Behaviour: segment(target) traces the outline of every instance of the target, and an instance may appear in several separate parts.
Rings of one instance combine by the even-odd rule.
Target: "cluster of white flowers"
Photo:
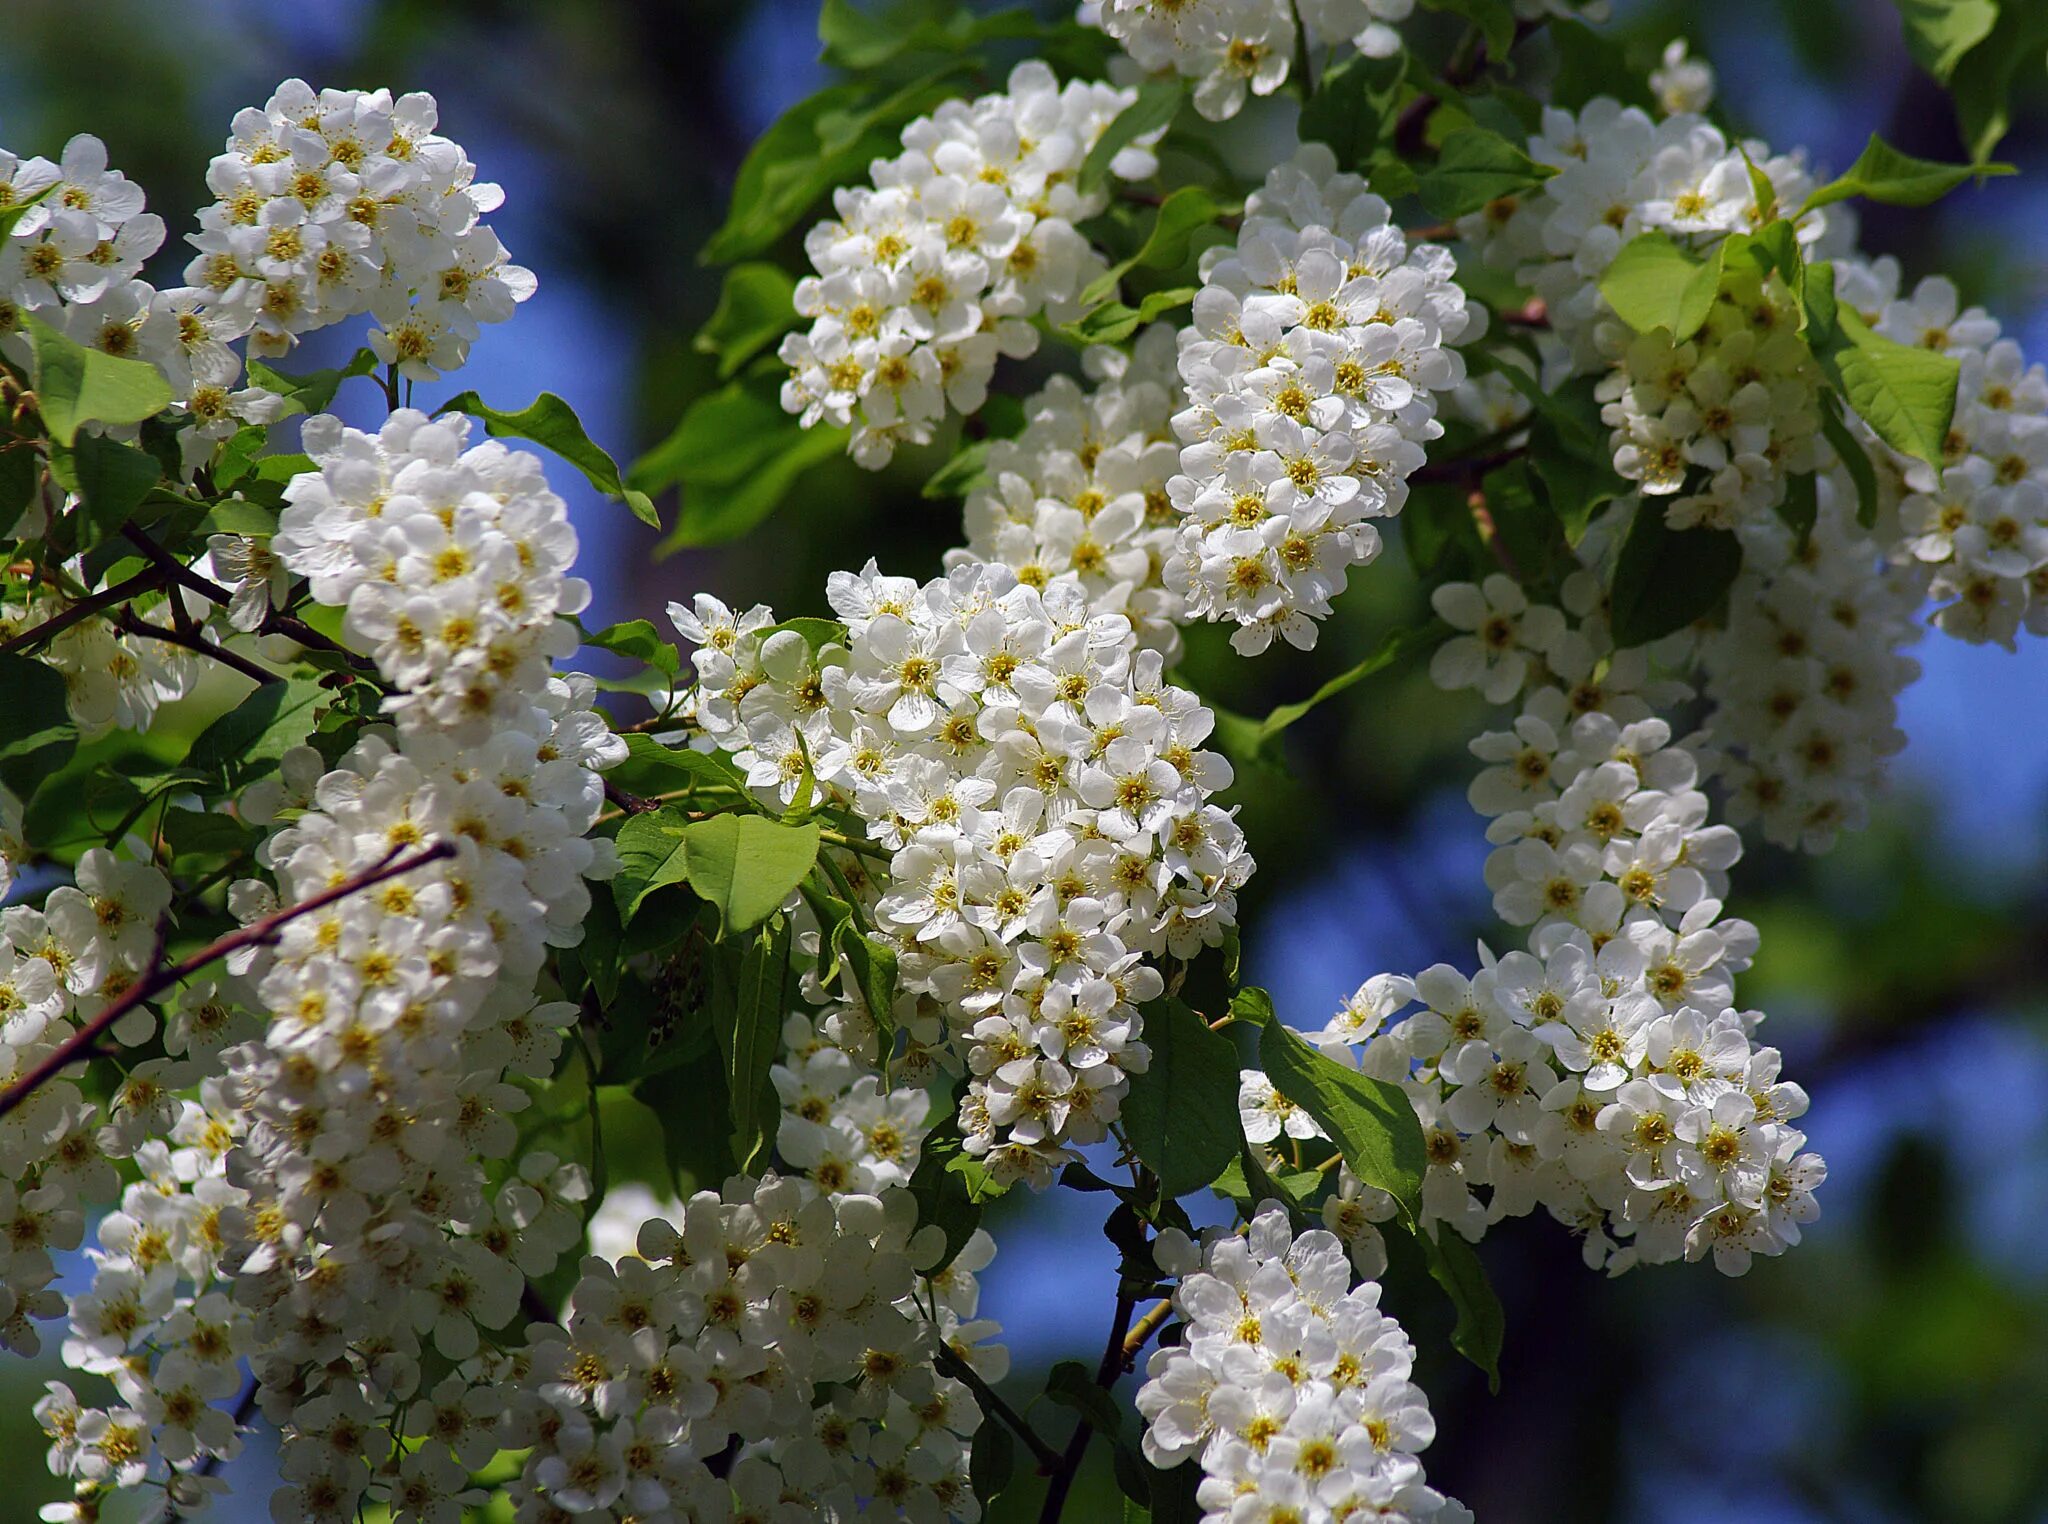
[[[1871,262],[1837,260],[1839,299],[1861,310],[1876,331],[1898,342],[1947,354],[1961,365],[1957,400],[1939,474],[1922,462],[1883,452],[1902,479],[1898,532],[1887,553],[1893,561],[1921,569],[1939,606],[1934,621],[1943,631],[1974,642],[1996,641],[2011,648],[2021,627],[2036,635],[2048,633],[2048,377],[2039,363],[2032,364],[1981,307],[1962,308],[1954,285],[1942,276],[1923,279],[1908,297],[1900,293],[1897,262],[1882,258]]]
[[[186,279],[206,300],[194,319],[215,341],[247,334],[258,355],[286,354],[304,334],[368,311],[376,316],[369,343],[379,358],[410,379],[431,380],[463,363],[480,324],[503,321],[536,289],[532,273],[510,262],[501,241],[480,219],[503,202],[499,187],[474,180],[475,168],[459,145],[435,132],[439,113],[431,95],[314,89],[294,78],[283,83],[264,106],[237,112],[223,153],[213,159],[206,179],[217,202],[202,210]]]
[[[135,278],[165,240],[162,218],[146,211],[143,189],[109,166],[104,144],[96,137],[81,134],[67,143],[59,163],[0,150],[0,215],[17,214],[10,235],[0,242],[0,355],[25,366],[31,353],[23,318],[33,312],[79,342],[127,357],[143,357],[162,336],[168,321],[154,288]]]
[[[148,1473],[197,1507],[232,1422],[192,1410],[218,1396],[218,1362],[246,1355],[259,1384],[253,1397],[283,1434],[281,1517],[348,1520],[369,1492],[425,1517],[419,1497],[454,1498],[466,1483],[461,1440],[410,1450],[385,1470],[400,1408],[417,1398],[425,1350],[465,1363],[518,1313],[523,1286],[581,1240],[582,1169],[520,1148],[514,1116],[551,1072],[574,1007],[535,993],[547,949],[580,941],[591,878],[611,871],[611,846],[585,836],[603,801],[597,772],[625,751],[595,712],[589,679],[555,677],[537,644],[564,599],[575,539],[535,460],[491,444],[463,453],[464,424],[396,413],[381,438],[346,432],[330,417],[306,425],[323,470],[297,479],[278,556],[348,608],[371,641],[399,730],[371,729],[331,768],[311,746],[295,749],[238,801],[244,820],[282,823],[257,854],[276,879],[233,884],[229,905],[244,922],[299,902],[426,844],[450,844],[455,855],[288,922],[274,945],[234,956],[225,977],[188,986],[164,1037],[169,1057],[135,1066],[97,1139],[107,1156],[136,1158],[154,1184],[102,1228],[92,1290],[72,1298],[67,1359],[88,1372],[120,1372],[125,1411],[76,1414],[65,1393],[52,1393],[52,1413],[71,1432],[111,1423],[131,1453],[110,1483],[103,1450],[57,1440],[52,1461],[76,1480],[82,1501]],[[357,556],[389,569],[407,599],[383,626],[363,611]],[[153,916],[99,911],[84,912],[146,945]],[[472,663],[448,626],[497,615]],[[440,654],[425,662],[401,632],[413,618]],[[40,1092],[32,1106],[61,1105],[62,1090]],[[174,1099],[199,1083],[202,1104]]]
[[[808,772],[828,798],[848,803],[889,857],[887,881],[871,888],[875,926],[900,944],[901,989],[934,1002],[971,1077],[959,1111],[969,1150],[984,1155],[997,1178],[1045,1182],[1076,1145],[1103,1138],[1133,1071],[1147,1062],[1138,1007],[1163,989],[1153,958],[1191,955],[1235,923],[1235,894],[1253,868],[1232,813],[1209,801],[1232,777],[1227,762],[1202,748],[1214,719],[1189,693],[1164,683],[1159,652],[1138,650],[1127,618],[1097,611],[1073,581],[1031,587],[1005,566],[969,563],[925,585],[876,571],[833,574],[827,597],[848,628],[847,641],[813,648],[798,630],[775,630],[766,608],[738,616],[707,595],[670,613],[696,650],[695,722],[778,807],[792,801]],[[848,881],[867,887],[852,859]]]
[[[969,494],[965,508],[966,546],[947,553],[948,567],[979,561],[1007,564],[1024,583],[1041,588],[1068,581],[1082,588],[1096,612],[1125,614],[1131,621],[1141,648],[1159,650],[1170,664],[1180,656],[1184,602],[1162,581],[1181,523],[1166,488],[1180,461],[1170,422],[1184,401],[1177,374],[1174,329],[1158,323],[1140,333],[1129,353],[1102,345],[1085,350],[1081,361],[1092,389],[1059,375],[1024,403],[1025,425],[1016,438],[991,442],[986,461],[987,485]]]
[[[1027,357],[1038,345],[1031,319],[1042,313],[1057,322],[1079,315],[1078,295],[1108,267],[1074,226],[1108,206],[1106,191],[1081,189],[1078,171],[1105,128],[1135,99],[1135,91],[1076,80],[1061,88],[1048,65],[1030,60],[1012,71],[1006,92],[946,104],[904,128],[902,155],[872,164],[872,185],[835,191],[835,217],[812,228],[805,245],[816,274],[798,283],[795,306],[813,326],[784,340],[779,355],[792,372],[782,391],[783,406],[810,427],[822,422],[853,429],[851,452],[861,464],[879,469],[902,443],[926,443],[949,407],[963,415],[980,409],[998,356]],[[1110,173],[1134,180],[1154,173],[1153,133],[1118,152]]]
[[[1919,664],[1902,650],[1922,633],[1916,616],[1927,592],[1923,572],[1911,565],[1885,567],[1876,540],[1855,523],[1853,491],[1840,473],[1830,472],[1817,482],[1817,518],[1803,544],[1774,516],[1742,526],[1744,565],[1730,591],[1726,626],[1703,634],[1695,657],[1714,705],[1705,727],[1731,822],[1742,827],[1755,820],[1766,839],[1791,850],[1825,851],[1841,831],[1862,828],[1889,761],[1907,742],[1897,723],[1897,695],[1920,674]]]
[[[1236,621],[1232,644],[1246,655],[1265,649],[1276,633],[1306,649],[1353,566],[1376,558],[1381,542],[1373,520],[1398,514],[1407,497],[1406,477],[1424,462],[1423,443],[1441,435],[1434,393],[1452,391],[1464,378],[1463,358],[1445,346],[1478,334],[1447,250],[1427,244],[1410,249],[1384,201],[1358,175],[1339,173],[1329,148],[1309,143],[1249,198],[1236,247],[1207,251],[1191,327],[1182,331],[1179,365],[1189,404],[1173,421],[1185,448],[1169,491],[1185,522],[1165,579],[1195,617]]]
[[[1379,1309],[1380,1286],[1369,1279],[1354,1287],[1344,1247],[1336,1236],[1319,1228],[1295,1234],[1283,1206],[1263,1204],[1242,1234],[1221,1235],[1199,1248],[1175,1228],[1162,1231],[1154,1251],[1163,1272],[1181,1278],[1172,1302],[1184,1321],[1182,1341],[1154,1350],[1136,1404],[1147,1421],[1142,1448],[1153,1464],[1168,1468],[1194,1457],[1205,1474],[1197,1492],[1205,1524],[1250,1520],[1291,1520],[1311,1524],[1364,1517],[1404,1524],[1470,1524],[1471,1512],[1427,1486],[1419,1454],[1435,1437],[1435,1424],[1422,1391],[1411,1380],[1415,1349],[1399,1323]]]
[[[489,439],[468,447],[469,420],[399,409],[372,435],[325,416],[307,422],[302,439],[318,470],[292,479],[271,551],[284,570],[307,578],[316,601],[346,610],[345,635],[369,649],[396,689],[386,708],[452,732],[482,737],[517,715],[548,676],[551,660],[574,653],[575,627],[557,616],[578,614],[588,603],[589,584],[568,574],[577,543],[562,500],[549,489],[538,456]]]
[[[1602,374],[1603,419],[1611,426],[1616,470],[1650,496],[1673,498],[1665,509],[1672,525],[1725,527],[1772,510],[1784,497],[1789,475],[1812,471],[1829,456],[1820,435],[1819,373],[1801,340],[1798,301],[1775,270],[1762,276],[1746,261],[1732,264],[1703,329],[1679,343],[1666,330],[1638,336],[1612,314],[1598,284],[1619,251],[1639,235],[1657,231],[1694,250],[1705,250],[1731,233],[1752,232],[1774,213],[1795,211],[1814,184],[1801,154],[1775,155],[1759,140],[1732,145],[1719,129],[1690,110],[1658,118],[1602,97],[1577,113],[1546,107],[1540,131],[1527,142],[1530,157],[1557,170],[1538,192],[1493,205],[1460,221],[1460,232],[1489,264],[1510,269],[1542,301],[1551,327],[1537,337],[1547,380],[1578,372]],[[1842,248],[1853,227],[1848,217],[1816,209],[1795,220],[1797,242],[1814,258]],[[1711,91],[1711,79],[1680,72],[1667,93],[1678,99]],[[1775,206],[1759,207],[1751,167],[1769,183]]]
[[[701,1191],[669,1221],[653,1216],[637,1230],[637,1252],[616,1261],[588,1258],[562,1325],[533,1325],[527,1349],[489,1359],[508,1395],[496,1422],[471,1420],[491,1446],[528,1450],[510,1494],[519,1517],[611,1520],[745,1517],[840,1521],[865,1515],[935,1520],[978,1516],[967,1476],[968,1444],[982,1418],[967,1385],[934,1369],[941,1348],[993,1381],[1007,1368],[1002,1350],[977,1344],[992,1326],[975,1320],[978,1286],[970,1266],[986,1263],[991,1247],[979,1231],[944,1270],[924,1276],[944,1255],[944,1236],[936,1227],[917,1228],[915,1201],[903,1190],[823,1196],[802,1180],[737,1176],[720,1192]]]
[[[1362,1068],[1406,1087],[1424,1127],[1429,1164],[1423,1188],[1423,1219],[1477,1240],[1490,1223],[1541,1206],[1585,1236],[1587,1263],[1612,1270],[1710,1254],[1727,1274],[1798,1242],[1826,1168],[1792,1123],[1807,1108],[1805,1092],[1779,1078],[1780,1054],[1752,1041],[1763,1013],[1733,1008],[1733,979],[1755,956],[1756,928],[1721,913],[1727,871],[1742,851],[1734,828],[1711,823],[1697,755],[1652,710],[1685,697],[1682,687],[1650,681],[1643,651],[1614,651],[1599,613],[1599,581],[1583,571],[1566,580],[1565,611],[1531,604],[1506,576],[1438,589],[1436,608],[1461,634],[1442,649],[1432,671],[1442,685],[1477,687],[1496,704],[1522,699],[1512,729],[1480,735],[1471,749],[1486,764],[1468,793],[1495,846],[1485,872],[1502,920],[1529,929],[1527,949],[1492,958],[1470,979],[1448,965],[1369,980],[1314,1039],[1337,1056],[1362,1046]]]
[[[1297,14],[1312,46],[1350,43],[1369,57],[1387,57],[1399,50],[1399,37],[1391,25],[1412,13],[1414,0],[1306,0],[1298,8],[1288,0],[1082,0],[1077,19],[1108,32],[1145,74],[1169,70],[1196,82],[1192,98],[1199,114],[1215,122],[1236,116],[1249,93],[1266,97],[1286,83],[1300,43]]]
[[[93,847],[79,859],[72,883],[50,890],[41,909],[14,905],[0,912],[0,1093],[22,1081],[147,970],[171,896],[171,884],[157,868]],[[0,1122],[0,1348],[33,1354],[42,1340],[32,1321],[64,1314],[52,1253],[79,1247],[84,1210],[113,1196],[117,1182],[109,1156],[124,1153],[119,1141],[136,1116],[152,1111],[169,1086],[182,1083],[186,1065],[169,1058],[138,1061],[102,1115],[73,1079],[58,1076],[31,1093]],[[124,1048],[148,1043],[157,1027],[146,1009],[117,1022],[109,1035]],[[177,1052],[166,1033],[166,1052]]]

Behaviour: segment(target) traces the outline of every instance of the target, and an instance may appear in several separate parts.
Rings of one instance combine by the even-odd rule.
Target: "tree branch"
[[[204,636],[150,624],[133,613],[132,609],[125,609],[114,620],[116,627],[125,633],[142,638],[153,639],[189,650],[229,667],[261,684],[283,681],[281,675],[208,640]]]
[[[1093,1426],[1084,1413],[1069,1441],[1052,1476],[1040,1515],[1040,1524],[1057,1524],[1094,1432]],[[1111,1328],[1097,1372],[1096,1383],[1106,1391],[1112,1388],[1125,1368],[1124,1344],[1129,1333],[1135,1305],[1134,1294],[1120,1286]]]
[[[1049,1474],[1061,1463],[1061,1456],[1029,1423],[953,1350],[941,1340],[936,1347],[935,1364],[941,1372],[966,1384],[974,1393],[979,1404],[1015,1432],[1035,1457],[1041,1470]]]
[[[0,655],[11,654],[43,643],[70,627],[95,614],[162,586],[164,573],[158,568],[152,567],[115,585],[76,601],[49,619],[0,643]]]
[[[139,1005],[215,961],[241,949],[268,944],[285,924],[351,895],[435,861],[455,856],[455,843],[444,840],[405,858],[396,847],[373,867],[341,883],[228,934],[175,965],[166,968],[161,962],[164,933],[160,928],[151,971],[70,1036],[0,1096],[0,1117],[5,1117],[70,1064],[89,1054],[99,1038]]]
[[[1126,1370],[1131,1368],[1136,1358],[1150,1338],[1169,1318],[1173,1310],[1171,1298],[1159,1301],[1138,1320],[1124,1340],[1122,1348],[1123,1365]]]

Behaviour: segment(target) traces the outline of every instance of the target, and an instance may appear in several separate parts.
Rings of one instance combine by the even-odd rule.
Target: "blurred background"
[[[1731,1282],[1699,1265],[1605,1281],[1581,1268],[1575,1242],[1549,1220],[1504,1224],[1483,1248],[1509,1317],[1500,1395],[1447,1353],[1433,1287],[1389,1295],[1426,1352],[1421,1375],[1441,1424],[1429,1475],[1491,1523],[2017,1524],[2048,1519],[2048,648],[2012,653],[1929,638],[1902,716],[1911,740],[1869,830],[1816,861],[1754,847],[1736,872],[1735,910],[1763,929],[1763,952],[1741,991],[1815,1101],[1805,1125],[1831,1166],[1822,1219],[1799,1250]],[[420,394],[427,407],[465,386],[509,409],[547,388],[571,399],[597,442],[629,461],[669,435],[687,403],[715,385],[715,361],[690,345],[719,296],[719,272],[697,262],[748,145],[788,106],[830,79],[816,59],[816,0],[178,0],[8,0],[0,30],[0,145],[54,158],[72,132],[95,131],[173,229],[153,278],[176,285],[180,244],[231,116],[282,80],[434,92],[444,129],[508,195],[492,223],[541,288],[512,323],[486,329],[466,372]],[[1237,788],[1260,871],[1245,898],[1248,978],[1270,987],[1287,1019],[1313,1027],[1367,974],[1471,959],[1474,938],[1491,935],[1480,822],[1463,803],[1477,700],[1439,695],[1413,666],[1369,679],[1294,728],[1286,764]],[[1839,170],[1874,129],[1908,153],[1962,159],[1946,99],[1906,58],[1890,0],[1722,0],[1714,6],[1621,3],[1612,29],[1645,57],[1679,34],[1718,66],[1727,120]],[[597,600],[588,622],[650,617],[699,588],[789,614],[820,611],[825,572],[875,555],[886,569],[928,576],[959,535],[958,504],[919,496],[940,452],[905,451],[879,476],[831,458],[801,474],[779,513],[730,546],[661,556],[657,537],[562,468],[549,473],[573,506]],[[2023,170],[1923,210],[1869,209],[1866,246],[1900,255],[1909,277],[1946,270],[2037,356],[2048,356],[2048,105],[2037,58],[2023,63],[2014,129],[1998,154]],[[1113,1296],[1115,1252],[1098,1231],[1099,1199],[1060,1192],[1001,1201],[983,1311],[1009,1328],[1020,1403],[1055,1359],[1096,1359]],[[1189,663],[1207,692],[1250,714],[1307,694],[1420,606],[1397,547],[1355,584],[1313,655],[1277,652],[1248,665],[1196,631]],[[29,1404],[59,1366],[52,1349],[34,1363],[0,1357],[0,1524],[29,1520],[61,1490],[44,1470]],[[1286,139],[1295,106],[1278,98],[1249,108],[1233,142],[1249,164]],[[232,1524],[267,1519],[266,1446],[236,1464]],[[1101,1445],[1069,1519],[1118,1516]],[[998,381],[1019,395],[1075,356],[1051,344]],[[339,363],[360,336],[352,329],[309,344],[292,368]],[[770,256],[798,271],[803,222]],[[996,1517],[1036,1516],[1023,1484]]]

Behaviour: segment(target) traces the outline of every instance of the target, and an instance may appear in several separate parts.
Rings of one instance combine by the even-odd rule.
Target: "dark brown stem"
[[[1059,1520],[1093,1433],[1093,1426],[1083,1414],[1051,1477],[1038,1524],[1053,1524]],[[1112,1389],[1125,1367],[1124,1345],[1129,1333],[1135,1306],[1135,1296],[1120,1287],[1109,1335],[1097,1370],[1096,1383],[1105,1391]]]
[[[129,610],[124,610],[114,621],[117,628],[130,635],[175,645],[211,659],[248,677],[259,684],[283,681],[280,675],[197,634],[150,624]]]
[[[940,1341],[936,1350],[935,1365],[940,1372],[964,1383],[973,1391],[979,1404],[1013,1431],[1032,1453],[1043,1473],[1050,1474],[1061,1462],[1061,1456],[1026,1420],[991,1387],[950,1347]]]
[[[630,815],[650,813],[660,808],[660,800],[636,795],[608,782],[604,786],[605,797],[621,812]]]
[[[70,627],[96,614],[163,585],[164,575],[160,568],[152,567],[115,585],[80,599],[47,620],[0,643],[0,655],[9,654],[41,644]]]
[[[101,1037],[137,1006],[213,962],[239,950],[267,944],[288,922],[431,862],[453,857],[457,848],[445,840],[402,859],[396,847],[375,866],[354,877],[226,935],[177,964],[166,968],[161,962],[164,933],[160,928],[150,972],[55,1048],[27,1074],[0,1095],[0,1118],[10,1114],[41,1086],[92,1049]]]
[[[1427,463],[1410,474],[1409,481],[1434,481],[1477,480],[1489,472],[1526,454],[1529,446],[1519,445],[1496,450],[1480,456]]]

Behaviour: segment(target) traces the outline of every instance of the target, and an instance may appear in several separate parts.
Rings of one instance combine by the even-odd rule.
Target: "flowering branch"
[[[101,611],[163,586],[164,577],[160,568],[152,567],[121,582],[77,601],[41,623],[0,643],[0,655],[10,654],[42,644],[68,628]]]
[[[160,928],[151,971],[74,1033],[0,1096],[0,1118],[9,1114],[45,1083],[79,1058],[88,1056],[99,1038],[139,1005],[215,961],[241,949],[265,945],[273,939],[280,928],[299,917],[432,862],[454,857],[454,843],[444,840],[403,859],[396,848],[373,867],[322,892],[227,934],[174,966],[161,965],[163,933]]]

